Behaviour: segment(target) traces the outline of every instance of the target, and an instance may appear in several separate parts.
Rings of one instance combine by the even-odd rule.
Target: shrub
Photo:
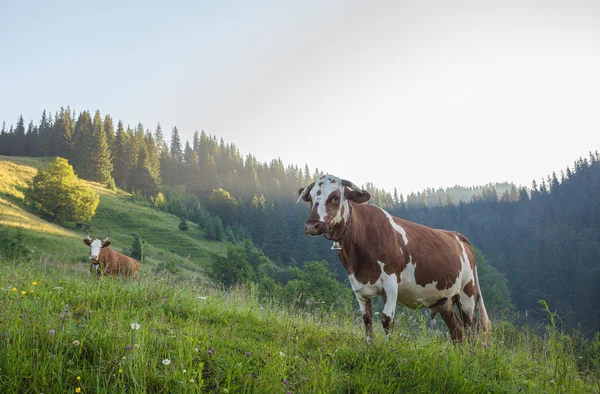
[[[25,192],[25,204],[29,206],[34,210],[49,218],[54,222],[64,223],[71,222],[88,222],[94,215],[99,202],[99,197],[97,193],[78,179],[67,160],[59,157],[45,168],[39,170],[36,176],[32,179],[30,187]]]

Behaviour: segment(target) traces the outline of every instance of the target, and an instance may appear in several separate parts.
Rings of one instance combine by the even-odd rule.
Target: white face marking
[[[97,259],[99,255],[102,245],[101,241],[98,239],[94,239],[90,246],[91,253],[89,258],[92,259]]]
[[[325,222],[325,217],[327,216],[326,205],[327,200],[333,191],[340,190],[340,206],[334,217],[330,217],[329,225],[334,225],[342,221],[342,219],[347,219],[349,210],[348,203],[344,196],[344,186],[343,186],[340,178],[332,175],[323,175],[315,184],[310,193],[311,199],[314,207],[318,202],[317,212],[320,222]],[[342,205],[344,208],[344,216],[340,214]],[[323,184],[319,186],[320,182]],[[321,193],[317,194],[319,190]]]
[[[378,207],[378,208],[382,210],[388,219],[393,228],[399,233],[400,233],[403,239],[405,246],[409,243],[408,242],[407,234],[403,227],[402,227],[395,222],[390,214],[382,208]]]

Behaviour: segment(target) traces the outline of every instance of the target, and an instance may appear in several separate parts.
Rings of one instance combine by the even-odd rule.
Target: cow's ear
[[[91,246],[91,242],[93,241],[87,238],[86,238],[84,239],[83,240],[83,241],[86,245]]]
[[[315,182],[313,182],[305,188],[300,188],[298,191],[299,198],[298,201],[299,203],[300,199],[301,199],[307,203],[311,201],[310,194],[311,191],[315,184]]]
[[[103,241],[102,248],[107,247],[112,243],[109,241],[105,241],[104,243]]]
[[[350,188],[346,188],[344,192],[344,197],[349,200],[355,203],[359,204],[366,203],[371,197],[371,195],[366,191],[359,192],[351,189]]]

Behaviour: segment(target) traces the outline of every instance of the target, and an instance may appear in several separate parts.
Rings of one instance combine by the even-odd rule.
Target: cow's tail
[[[479,318],[478,323],[479,327],[483,332],[488,333],[491,329],[491,322],[488,316],[485,306],[481,291],[481,286],[480,288],[477,270],[477,266],[475,264],[474,275],[475,282],[477,293],[477,308],[479,312]]]

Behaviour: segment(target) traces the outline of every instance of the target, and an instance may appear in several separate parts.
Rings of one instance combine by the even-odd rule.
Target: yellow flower
[[[16,287],[14,287],[13,286],[12,291],[17,292],[18,291]]]
[[[79,376],[77,376],[77,380],[80,381],[81,379],[81,377]]]
[[[37,281],[33,281],[32,284],[33,286],[37,286],[38,282]]]
[[[26,293],[25,289],[24,291],[23,289],[21,292],[22,295],[25,295]]]
[[[81,393],[81,388],[79,387],[78,386],[75,390],[76,393]]]
[[[30,290],[30,293],[34,293],[34,291],[32,290]]]
[[[119,369],[119,373],[122,373],[124,371],[121,369]]]

